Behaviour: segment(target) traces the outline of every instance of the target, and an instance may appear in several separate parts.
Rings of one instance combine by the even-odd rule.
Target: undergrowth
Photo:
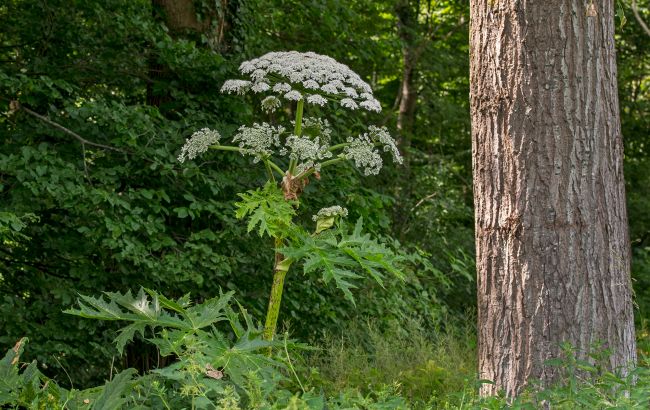
[[[312,384],[319,386],[327,392],[334,392],[350,388],[365,392],[394,388],[409,402],[418,406],[437,406],[452,399],[455,395],[474,380],[476,365],[476,337],[473,325],[462,324],[447,327],[447,331],[429,332],[415,320],[403,323],[394,323],[386,329],[379,329],[375,323],[352,323],[339,335],[327,335],[322,341],[320,350],[310,355],[306,362],[313,368],[310,380]]]
[[[84,390],[65,389],[41,373],[36,362],[22,363],[21,356],[27,344],[27,339],[20,339],[0,362],[0,408],[15,409],[243,409],[506,409],[534,409],[548,407],[555,409],[639,409],[650,407],[650,370],[645,348],[649,343],[647,332],[639,331],[640,365],[625,374],[609,372],[603,364],[608,358],[602,351],[586,356],[565,345],[563,356],[547,364],[558,367],[560,376],[555,386],[543,389],[534,383],[515,400],[499,396],[482,398],[477,393],[482,382],[475,376],[476,330],[460,321],[457,325],[447,323],[444,330],[432,331],[417,321],[396,322],[383,328],[374,323],[352,322],[338,334],[328,334],[315,346],[311,347],[291,341],[287,336],[271,341],[262,339],[263,328],[227,293],[192,305],[188,296],[173,300],[150,290],[142,290],[136,294],[105,293],[102,298],[82,297],[78,308],[67,312],[85,318],[115,321],[124,324],[115,340],[120,351],[138,335],[155,346],[169,365],[143,374],[128,368],[110,376],[104,385]]]

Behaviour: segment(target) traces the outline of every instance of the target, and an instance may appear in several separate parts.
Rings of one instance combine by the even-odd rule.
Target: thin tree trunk
[[[412,5],[409,0],[401,0],[395,7],[397,19],[398,32],[402,45],[403,68],[399,94],[399,106],[397,122],[398,138],[398,143],[405,156],[407,156],[406,148],[410,145],[411,135],[413,130],[415,110],[417,99],[417,95],[414,83],[414,76],[417,63],[421,54],[418,49],[417,34],[418,29],[417,12],[417,5]]]
[[[204,28],[202,23],[198,21],[195,8],[192,0],[152,0],[152,11],[154,20],[160,21],[164,22],[172,35],[177,35],[185,30],[201,31]],[[154,54],[149,57],[149,78],[155,80],[147,84],[147,104],[153,106],[160,107],[171,100],[169,93],[160,89],[159,86],[157,90],[155,85],[166,80],[169,75],[168,69],[158,61],[158,57]]]
[[[504,389],[509,396],[516,395],[533,377],[548,385],[558,372],[544,362],[560,355],[560,343],[569,342],[583,353],[598,341],[613,352],[608,362],[612,369],[625,367],[636,360],[630,273],[630,258],[622,160],[623,156],[618,107],[614,37],[614,0],[592,2],[580,0],[471,0],[471,100],[479,317],[479,377],[495,381],[495,385],[483,385],[482,394],[492,394]]]
[[[406,224],[408,217],[406,210],[409,206],[408,199],[412,196],[413,184],[411,173],[410,148],[415,124],[415,111],[418,97],[416,92],[415,79],[416,69],[421,53],[418,34],[418,11],[419,3],[411,0],[400,0],[395,6],[395,14],[397,18],[397,28],[402,47],[402,59],[403,63],[400,87],[398,92],[397,143],[403,156],[402,176],[401,183],[396,186],[395,196],[403,199],[398,201],[394,209],[394,225],[399,238],[403,241],[406,230]]]

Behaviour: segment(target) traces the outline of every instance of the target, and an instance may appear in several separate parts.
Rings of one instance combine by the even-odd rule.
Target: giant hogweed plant
[[[287,340],[274,340],[285,276],[293,264],[300,261],[305,274],[319,273],[325,283],[333,282],[353,304],[352,291],[364,273],[382,285],[386,273],[402,276],[394,264],[400,259],[391,249],[362,231],[362,219],[350,228],[344,221],[348,210],[338,205],[322,209],[313,216],[314,227],[308,229],[296,223],[301,195],[310,178],[320,179],[320,174],[345,161],[351,161],[367,175],[377,174],[382,166],[381,150],[388,151],[399,164],[401,158],[394,141],[385,128],[370,126],[364,133],[336,142],[327,119],[304,116],[309,107],[333,104],[343,109],[377,111],[381,109],[368,84],[346,66],[330,58],[312,53],[282,52],[268,54],[242,64],[239,70],[251,80],[229,80],[221,87],[224,92],[242,94],[250,92],[267,95],[260,102],[267,113],[279,109],[283,103],[295,104],[295,118],[290,132],[280,125],[261,123],[241,127],[232,139],[234,145],[222,144],[219,132],[205,128],[193,134],[181,150],[179,161],[193,159],[210,149],[239,152],[266,168],[268,179],[264,186],[241,193],[236,212],[238,219],[248,218],[248,231],[273,238],[275,251],[272,286],[266,320],[263,327],[256,326],[243,308],[238,312],[231,308],[232,293],[223,294],[192,306],[187,296],[174,300],[150,290],[141,289],[137,295],[105,292],[101,297],[80,296],[78,308],[65,312],[86,318],[127,323],[119,332],[116,342],[119,354],[137,334],[157,347],[162,357],[175,358],[171,364],[136,378],[134,369],[123,370],[103,387],[80,391],[62,389],[39,372],[33,363],[20,373],[18,359],[26,340],[21,340],[0,363],[0,406],[96,409],[131,408],[236,408],[241,399],[251,408],[267,408],[271,401],[302,400],[309,407],[323,408],[323,398],[303,389],[302,399],[277,389],[289,369],[302,387],[289,357],[289,350],[299,346]]]
[[[383,165],[381,151],[390,153],[394,162],[401,163],[402,159],[395,142],[385,127],[370,126],[361,134],[337,141],[327,118],[308,116],[310,108],[318,107],[318,112],[323,112],[325,107],[332,106],[339,109],[381,111],[380,103],[373,96],[371,87],[348,67],[329,57],[310,52],[304,53],[291,51],[269,53],[241,64],[239,70],[246,79],[227,80],[221,88],[222,92],[241,95],[249,93],[261,95],[261,108],[268,113],[295,104],[295,118],[288,127],[261,122],[241,126],[232,138],[232,144],[225,143],[217,130],[201,129],[188,138],[178,158],[180,162],[193,159],[211,149],[236,152],[252,157],[252,161],[265,167],[268,179],[264,186],[239,194],[242,200],[236,203],[238,219],[248,218],[248,232],[256,230],[261,237],[267,235],[274,239],[275,255],[272,284],[264,330],[264,338],[271,341],[275,334],[285,278],[291,266],[301,260],[305,274],[319,273],[325,283],[333,282],[353,304],[354,300],[351,290],[356,287],[355,282],[365,274],[382,284],[386,272],[401,275],[394,265],[397,258],[389,248],[362,231],[362,219],[350,230],[343,220],[347,215],[347,209],[337,205],[322,209],[312,218],[316,226],[309,230],[295,223],[301,196],[310,179],[320,179],[320,175],[348,160],[367,175],[378,174]]]

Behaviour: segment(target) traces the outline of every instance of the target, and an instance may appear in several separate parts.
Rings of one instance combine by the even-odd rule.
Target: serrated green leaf
[[[275,369],[284,368],[284,364],[268,356],[269,348],[282,346],[282,341],[271,341],[263,340],[261,334],[257,333],[254,334],[247,331],[239,338],[232,347],[228,347],[228,345],[218,338],[212,337],[206,340],[210,346],[210,351],[215,352],[212,366],[223,368],[224,374],[238,386],[245,386],[247,378],[252,374],[256,374],[267,380],[277,379],[279,375]]]
[[[190,305],[189,298],[189,294],[184,295],[183,297],[175,301],[169,299],[163,296],[154,291],[149,289],[145,289],[146,292],[153,297],[158,298],[159,303],[163,307],[174,311],[178,313],[185,313],[185,308]]]
[[[147,324],[141,323],[134,323],[120,329],[117,336],[114,341],[119,354],[122,355],[126,344],[133,340],[136,333],[140,333],[141,336],[144,337],[144,332]]]
[[[362,277],[359,273],[364,272],[383,287],[386,271],[399,277],[402,275],[394,265],[399,259],[390,248],[382,244],[368,234],[363,233],[362,219],[360,218],[355,225],[352,233],[348,233],[345,225],[311,236],[303,234],[297,236],[299,240],[288,247],[280,250],[285,256],[302,260],[304,273],[319,272],[323,281],[327,283],[334,282],[337,288],[341,289],[345,297],[354,304],[354,300],[351,290],[358,286],[354,283]]]
[[[160,295],[152,291],[145,292],[144,288],[139,290],[137,297],[133,297],[130,291],[124,294],[108,292],[98,298],[81,295],[78,301],[79,309],[70,309],[63,312],[91,319],[132,322],[121,329],[115,341],[119,352],[122,353],[125,345],[132,340],[136,333],[143,335],[146,328],[167,327],[181,329],[188,331],[193,329],[197,326],[202,327],[209,325],[205,318],[210,316],[213,308],[211,303],[206,311],[188,313],[184,312],[178,312],[178,308],[183,311],[182,302],[173,302],[165,297],[162,305]],[[179,317],[162,309],[167,305],[173,307],[173,312],[181,314]]]
[[[232,291],[219,296],[207,300],[201,304],[190,307],[186,311],[186,316],[193,326],[195,330],[207,327],[215,323],[228,319],[227,310],[234,292]]]
[[[296,201],[287,201],[282,192],[273,182],[268,182],[262,189],[250,190],[246,193],[239,194],[243,201],[235,203],[236,209],[235,216],[240,219],[250,215],[246,230],[250,232],[258,228],[258,233],[260,237],[266,234],[272,237],[280,237],[284,236],[292,225],[292,219],[296,212],[294,208]]]
[[[125,397],[131,389],[132,383],[132,377],[137,373],[135,369],[126,369],[118,374],[110,381],[105,384],[100,395],[92,406],[92,410],[110,410],[119,409],[129,400]]]

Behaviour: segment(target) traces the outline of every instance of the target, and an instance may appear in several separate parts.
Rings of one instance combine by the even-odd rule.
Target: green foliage
[[[228,318],[226,308],[232,296],[233,292],[209,299],[197,306],[190,306],[189,294],[176,300],[171,300],[151,290],[141,289],[135,298],[130,291],[125,294],[106,292],[107,302],[101,297],[80,296],[79,310],[67,310],[66,313],[92,319],[114,321],[133,322],[120,330],[119,336],[115,339],[119,353],[122,354],[125,345],[132,340],[136,332],[144,337],[145,331],[148,327],[155,332],[157,327],[178,330],[182,340],[184,336],[198,332]],[[166,355],[180,353],[171,347],[174,343],[170,340],[164,339],[167,343],[166,348],[161,350]]]
[[[242,201],[235,203],[236,209],[236,218],[241,219],[249,215],[249,221],[246,230],[251,233],[259,223],[258,233],[261,238],[265,233],[271,237],[284,237],[292,224],[292,220],[296,213],[295,208],[297,201],[286,201],[280,188],[273,181],[268,181],[262,189],[250,190],[246,193],[237,194],[242,198]]]
[[[197,408],[214,408],[224,399],[241,399],[250,405],[266,403],[284,377],[280,370],[284,369],[284,362],[268,355],[269,349],[282,343],[262,340],[261,333],[245,310],[236,313],[231,307],[232,292],[208,299],[199,304],[191,305],[189,295],[176,299],[170,299],[154,291],[141,289],[135,297],[130,293],[105,293],[104,297],[97,298],[82,296],[79,301],[79,309],[68,310],[66,313],[92,319],[127,322],[115,340],[119,351],[138,334],[147,341],[156,346],[162,358],[170,358],[173,362],[135,380],[136,386],[126,387],[129,396],[122,399],[125,384],[116,380],[102,389],[98,401],[104,398],[107,402],[156,407],[159,402],[171,408],[178,408],[188,402]],[[131,372],[120,372],[122,381],[130,380]],[[296,345],[285,340],[282,346],[293,349]],[[218,327],[221,321],[229,324],[225,330]]]
[[[551,388],[538,392],[530,398],[522,397],[521,402],[531,402],[538,405],[545,401],[555,404],[557,408],[563,409],[620,408],[646,408],[650,403],[650,369],[640,367],[633,369],[625,374],[620,371],[614,372],[606,371],[603,365],[608,359],[608,353],[598,353],[589,355],[589,360],[579,359],[577,353],[569,346],[564,346],[564,358],[549,361],[549,364],[560,367],[561,377],[558,383]]]
[[[577,352],[569,346],[564,346],[564,356],[557,359],[549,360],[548,364],[556,367],[561,374],[554,385],[547,388],[532,386],[514,400],[508,400],[497,397],[491,397],[475,401],[477,406],[487,409],[535,409],[544,406],[560,409],[636,409],[647,408],[650,403],[650,369],[646,367],[637,367],[613,372],[607,371],[603,365],[608,359],[608,353],[601,351],[588,355],[585,360],[578,357],[584,355]]]
[[[324,283],[334,282],[350,302],[355,303],[351,290],[357,287],[353,281],[362,277],[358,272],[363,272],[383,286],[384,278],[383,270],[398,277],[402,276],[401,272],[395,267],[401,258],[396,256],[390,248],[374,239],[368,234],[362,233],[362,219],[360,218],[352,231],[344,224],[313,235],[303,233],[298,236],[291,246],[281,249],[282,254],[297,260],[303,260],[303,269],[305,276],[316,272],[320,273]]]
[[[647,248],[650,242],[650,189],[650,157],[648,135],[647,131],[650,127],[650,45],[649,38],[638,23],[631,7],[631,1],[620,1],[617,12],[619,23],[616,36],[618,72],[618,83],[622,132],[625,146],[625,172],[628,216],[630,223],[630,236],[633,251],[632,266],[633,285],[639,310],[635,317],[638,325],[650,317],[650,283],[649,279],[650,267]],[[650,21],[650,3],[646,0],[637,0],[637,5],[641,16],[646,22]]]
[[[38,372],[35,362],[30,363],[25,369],[22,374],[19,373],[17,364],[22,353],[27,339],[23,338],[17,342],[15,346],[9,350],[0,362],[0,405],[4,405],[12,404],[28,406],[37,403],[43,394]]]
[[[135,297],[130,294],[107,293],[101,298],[82,297],[79,301],[80,308],[66,313],[99,320],[122,321],[129,323],[115,340],[118,345],[134,336],[133,325],[144,338],[159,348],[160,354],[173,360],[171,364],[141,376],[133,369],[127,369],[117,374],[102,386],[81,391],[63,389],[40,373],[34,361],[21,371],[19,359],[27,339],[21,339],[0,363],[0,405],[7,407],[90,409],[114,409],[139,408],[143,409],[178,408],[212,409],[217,408],[267,408],[282,409],[297,408],[312,409],[361,407],[371,409],[407,408],[404,400],[387,391],[362,394],[354,390],[344,390],[340,395],[329,398],[316,394],[311,390],[296,394],[282,388],[279,382],[284,381],[285,358],[269,355],[269,347],[281,345],[289,358],[289,351],[294,351],[299,346],[285,339],[279,343],[260,339],[262,331],[255,326],[251,317],[243,309],[237,314],[231,307],[231,294],[225,294],[192,306],[188,296],[172,300],[151,290],[141,290]],[[222,331],[215,326],[220,322],[227,322],[230,332]]]
[[[394,102],[401,67],[400,46],[395,37],[392,3],[364,1],[241,1],[216,11],[214,2],[194,1],[199,15],[224,17],[223,36],[218,42],[208,33],[171,31],[148,1],[16,1],[0,5],[0,16],[6,28],[0,35],[0,136],[4,145],[0,155],[0,211],[20,216],[33,213],[40,221],[28,224],[14,237],[9,246],[0,247],[0,346],[10,346],[25,334],[32,342],[25,358],[38,360],[42,372],[68,384],[63,368],[74,369],[76,382],[82,386],[100,384],[116,350],[109,344],[115,329],[111,323],[76,322],[61,313],[79,294],[94,294],[98,289],[122,293],[143,285],[177,298],[190,291],[201,299],[216,295],[220,288],[236,292],[240,301],[259,318],[266,308],[269,262],[274,256],[265,239],[246,235],[247,227],[234,217],[232,197],[262,183],[263,169],[246,168],[246,159],[233,155],[178,165],[176,158],[185,137],[204,126],[219,128],[227,137],[253,115],[264,116],[243,99],[219,94],[218,89],[244,59],[272,49],[313,50],[346,63],[372,85],[385,108]],[[384,277],[385,293],[378,285],[356,281],[357,309],[350,303],[331,304],[339,289],[322,288],[315,276],[286,284],[292,300],[283,307],[282,317],[300,322],[295,334],[308,340],[363,313],[395,318],[412,312],[438,311],[443,301],[437,298],[439,279],[431,280],[426,272],[409,267],[405,282]],[[362,216],[367,233],[390,236],[395,187],[403,180],[398,173],[388,178],[363,178],[343,166],[307,186],[299,209],[307,215],[338,202],[348,208],[353,221]],[[142,371],[158,357],[156,351],[137,343],[126,347],[125,356],[116,360],[120,368],[137,367]],[[362,129],[355,115],[337,111],[331,120],[338,141]],[[116,149],[84,144],[70,134],[23,111],[10,111],[9,102],[16,99],[25,107],[91,142]],[[420,246],[436,269],[448,276],[447,266],[430,245]],[[277,113],[267,122],[288,121],[290,111]],[[436,111],[425,107],[419,118],[427,118]],[[446,91],[439,90],[441,108]],[[444,141],[463,141],[460,135]],[[305,23],[318,29],[304,31]],[[395,124],[389,112],[386,124]]]
[[[33,214],[26,214],[18,217],[16,214],[8,212],[0,212],[0,238],[6,246],[8,241],[15,240],[27,240],[30,238],[20,232],[27,227],[27,223],[36,221],[39,219]]]
[[[128,369],[118,374],[100,388],[89,389],[84,391],[73,390],[67,390],[58,386],[53,380],[46,378],[38,369],[37,364],[34,360],[26,366],[21,366],[20,359],[28,339],[24,338],[17,342],[14,348],[10,349],[0,363],[0,405],[5,408],[54,409],[64,408],[75,409],[111,410],[121,408],[128,402],[134,386],[133,377],[136,372],[132,369]]]
[[[650,370],[642,359],[641,366],[615,372],[607,371],[608,352],[596,349],[589,355],[580,354],[569,346],[565,346],[563,356],[549,361],[549,365],[555,367],[559,375],[555,384],[544,388],[534,383],[516,399],[499,396],[481,398],[478,394],[479,386],[489,381],[477,380],[475,374],[475,336],[472,329],[450,326],[447,332],[428,333],[415,323],[382,331],[373,326],[367,327],[353,324],[339,334],[326,337],[321,350],[307,358],[305,371],[310,383],[332,393],[353,387],[362,391],[382,391],[393,386],[395,394],[405,398],[410,409],[536,409],[548,406],[561,409],[646,409],[650,401]]]
[[[124,408],[130,401],[129,397],[134,387],[135,383],[132,379],[136,372],[134,369],[126,369],[118,374],[111,380],[106,383],[98,392],[98,396],[94,401],[93,399],[91,409],[104,410],[108,410]],[[90,402],[90,399],[85,399]]]
[[[375,324],[351,323],[338,334],[329,334],[322,342],[321,349],[307,358],[307,365],[313,369],[309,375],[311,383],[322,386],[326,391],[332,393],[352,387],[363,392],[381,391],[387,387],[398,386],[397,392],[412,405],[427,403],[434,408],[442,408],[444,403],[464,385],[474,379],[476,350],[474,329],[449,326],[447,331],[430,332],[424,328],[418,322],[412,321],[394,322],[391,327],[384,329],[377,328]]]
[[[603,365],[608,359],[606,352],[597,352],[579,360],[578,353],[566,345],[563,357],[548,363],[559,370],[558,383],[544,389],[533,384],[515,400],[499,396],[480,398],[477,391],[482,382],[474,379],[475,337],[471,329],[457,328],[446,333],[430,334],[414,322],[385,331],[352,323],[341,335],[327,337],[322,347],[304,358],[296,376],[302,391],[295,393],[281,372],[283,362],[291,366],[292,361],[260,354],[258,361],[253,358],[254,351],[266,351],[269,343],[249,338],[244,341],[225,341],[222,333],[207,330],[206,345],[194,344],[196,349],[173,349],[177,353],[172,364],[140,377],[132,368],[121,372],[101,386],[81,391],[63,389],[39,372],[34,362],[24,367],[19,361],[27,340],[20,340],[0,363],[0,405],[11,408],[124,409],[128,408],[157,409],[161,408],[294,409],[534,409],[547,405],[561,409],[621,408],[627,409],[646,408],[650,402],[650,368],[640,367],[630,369],[626,375],[606,371]],[[230,309],[228,322],[235,338],[250,332],[254,327],[245,313],[237,315]],[[201,351],[210,353],[207,360],[225,359],[227,363],[240,358],[242,380],[233,377],[236,367],[202,366]],[[150,341],[159,343],[166,327],[162,326]],[[293,345],[284,341],[286,352],[296,353]],[[180,342],[186,346],[193,342]]]
[[[208,299],[197,305],[190,305],[189,295],[173,300],[151,290],[141,289],[135,298],[131,293],[105,293],[105,297],[95,298],[81,295],[78,309],[69,310],[65,313],[98,320],[121,321],[130,323],[120,330],[115,342],[120,353],[128,342],[132,342],[136,333],[155,345],[162,357],[178,357],[176,362],[162,369],[154,370],[153,374],[181,383],[181,390],[190,395],[207,398],[215,388],[209,380],[211,370],[214,378],[220,379],[225,375],[238,389],[245,389],[250,377],[259,377],[260,381],[273,387],[280,377],[276,369],[282,367],[282,363],[278,362],[267,356],[268,349],[278,343],[260,340],[260,330],[255,327],[245,310],[238,315],[230,307],[232,292]],[[226,334],[217,330],[216,324],[224,321],[229,323],[233,336],[233,344]],[[203,380],[196,380],[196,373],[204,373]],[[240,324],[239,316],[243,317],[245,325]],[[223,385],[214,391],[222,392]]]

